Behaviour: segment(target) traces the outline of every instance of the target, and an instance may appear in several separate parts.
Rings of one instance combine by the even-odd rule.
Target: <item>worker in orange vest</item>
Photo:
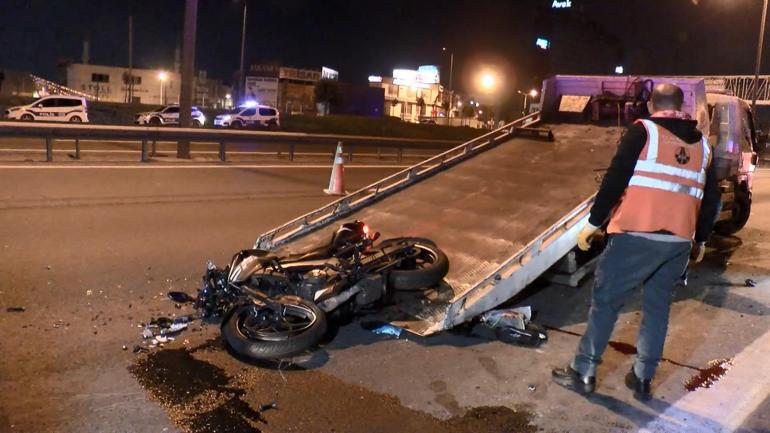
[[[553,381],[569,389],[585,394],[594,392],[596,372],[620,311],[631,291],[643,285],[643,314],[637,342],[637,355],[631,370],[625,377],[626,385],[638,400],[651,400],[651,383],[663,352],[674,288],[691,260],[696,263],[703,259],[705,247],[720,209],[720,194],[710,146],[688,114],[682,111],[684,96],[680,88],[672,84],[659,84],[654,87],[648,106],[651,115],[649,119],[637,120],[625,133],[598,192],[587,223],[578,234],[578,248],[588,251],[591,238],[607,223],[608,243],[597,264],[587,328],[579,343],[576,355],[569,365],[552,371]]]

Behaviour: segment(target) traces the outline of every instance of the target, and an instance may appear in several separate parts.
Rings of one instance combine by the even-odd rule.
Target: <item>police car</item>
[[[155,126],[179,124],[179,114],[180,108],[178,104],[171,104],[157,109],[153,111],[137,113],[135,116],[134,123],[140,125],[148,125]],[[204,125],[206,120],[205,115],[199,111],[197,107],[192,107],[192,118],[191,123],[193,127],[199,127]]]
[[[11,120],[34,121],[53,121],[79,123],[88,122],[87,104],[85,98],[72,96],[55,95],[41,98],[31,104],[27,105],[10,107],[5,111],[6,118]]]
[[[247,127],[266,127],[272,129],[278,129],[280,126],[280,115],[276,109],[268,106],[250,103],[235,108],[224,114],[216,116],[214,120],[214,127],[221,127],[240,128]]]

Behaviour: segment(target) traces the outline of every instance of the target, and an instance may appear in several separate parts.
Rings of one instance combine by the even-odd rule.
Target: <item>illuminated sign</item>
[[[571,8],[572,6],[572,1],[570,0],[554,0],[552,4],[552,8],[555,9],[564,9]]]
[[[418,82],[429,84],[435,84],[439,83],[439,70],[437,66],[433,65],[424,65],[418,67],[417,74],[417,78]]]
[[[368,80],[371,83],[378,83],[382,82],[382,77],[380,76],[369,75]]]
[[[621,65],[615,67],[615,73],[618,74],[623,74],[624,72],[624,67]]]
[[[321,74],[321,79],[337,80],[339,76],[339,72],[333,69],[326,67],[322,67]]]
[[[546,50],[550,48],[550,42],[548,39],[542,38],[537,38],[536,41],[536,46],[544,50]]]
[[[399,85],[423,88],[429,88],[431,84],[439,84],[439,71],[437,66],[433,65],[424,65],[417,68],[417,70],[405,69],[393,69],[393,84]]]

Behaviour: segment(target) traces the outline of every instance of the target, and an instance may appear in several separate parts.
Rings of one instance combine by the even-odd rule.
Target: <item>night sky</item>
[[[440,52],[443,45],[455,50],[455,87],[466,88],[469,74],[480,61],[506,62],[514,71],[526,69],[534,40],[540,29],[535,28],[537,10],[552,2],[543,0],[376,0],[249,0],[246,62],[277,60],[287,66],[319,68],[326,65],[340,71],[342,80],[362,83],[369,74],[388,75],[394,67],[415,67],[421,64],[440,64],[445,81],[448,74],[448,57]],[[91,36],[91,64],[127,65],[127,17],[133,9],[135,38],[135,66],[171,69],[173,54],[181,34],[184,0],[0,0],[0,68],[23,70],[58,79],[57,62],[68,59],[80,62],[83,37]],[[752,74],[762,0],[572,0],[572,4],[620,39],[624,47],[626,73],[669,74]],[[210,76],[229,81],[239,62],[242,0],[200,0],[196,68],[207,70]],[[592,70],[590,52],[585,53],[585,72],[611,72]],[[770,72],[770,53],[765,53],[763,72]]]

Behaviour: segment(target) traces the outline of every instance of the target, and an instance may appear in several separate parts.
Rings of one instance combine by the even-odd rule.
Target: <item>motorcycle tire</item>
[[[222,334],[230,347],[240,355],[257,360],[276,360],[288,358],[298,355],[315,347],[321,340],[327,329],[327,320],[324,312],[314,303],[296,296],[284,295],[275,300],[287,306],[294,307],[295,311],[303,311],[307,314],[313,316],[311,323],[297,335],[277,336],[270,338],[260,338],[249,332],[246,326],[246,320],[253,317],[254,305],[249,304],[236,307],[234,312],[222,323],[221,330]]]
[[[413,264],[409,264],[390,270],[388,276],[388,285],[393,289],[399,291],[415,291],[427,288],[437,284],[447,275],[449,268],[449,261],[445,253],[437,247],[435,243],[429,239],[419,238],[396,238],[382,241],[380,245],[392,242],[400,242],[404,241],[413,242],[417,248],[421,249],[429,260],[423,263],[417,268],[412,267]]]

